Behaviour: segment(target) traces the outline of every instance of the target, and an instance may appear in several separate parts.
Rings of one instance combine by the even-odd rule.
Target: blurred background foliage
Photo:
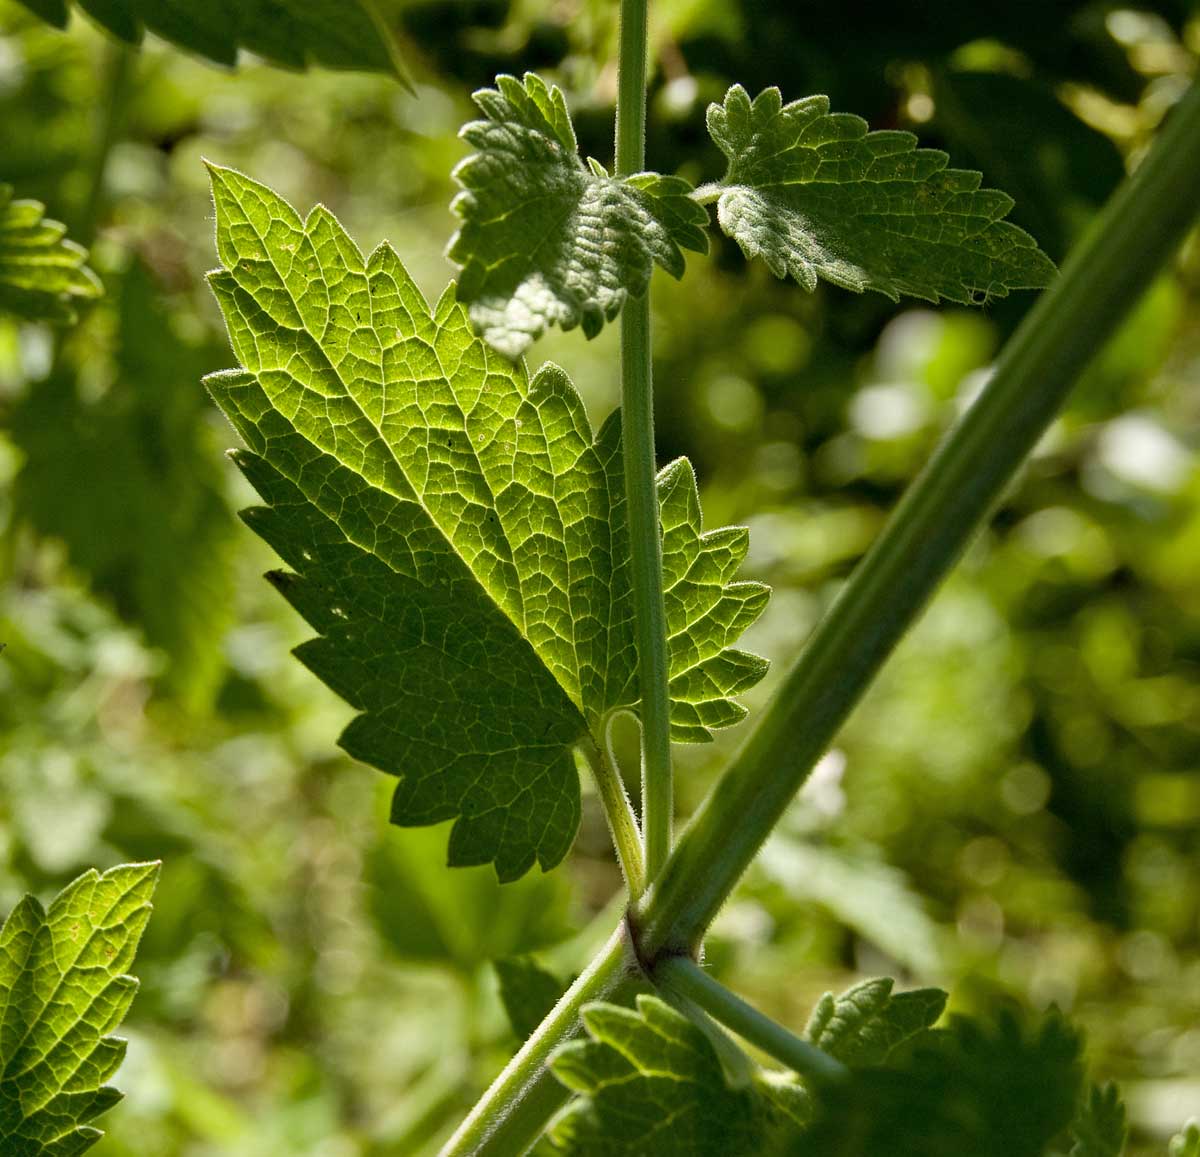
[[[597,810],[589,806],[577,848],[563,869],[500,889],[487,870],[444,870],[445,828],[402,832],[385,824],[388,782],[342,757],[333,741],[350,713],[287,655],[302,626],[257,576],[271,561],[233,513],[251,497],[219,454],[232,440],[198,383],[231,358],[202,274],[215,263],[203,156],[267,180],[303,207],[325,201],[367,249],[388,236],[431,298],[445,285],[456,128],[472,114],[467,94],[502,71],[542,70],[567,90],[585,152],[610,161],[616,5],[608,0],[393,0],[380,4],[417,82],[414,97],[386,76],[277,70],[248,58],[230,73],[151,40],[135,54],[77,18],[65,34],[0,0],[0,176],[88,241],[108,293],[72,331],[0,322],[0,913],[27,889],[48,896],[84,866],[162,856],[164,877],[142,957],[122,1104],[96,1157],[406,1157],[432,1153],[513,1047],[490,960],[533,951],[560,976],[577,971],[611,923],[619,880]],[[1195,238],[1099,359],[997,513],[821,765],[714,929],[707,955],[718,975],[796,1027],[821,992],[877,972],[949,987],[960,1010],[1008,995],[1037,1008],[1057,1003],[1086,1030],[1092,1071],[1124,1083],[1139,1153],[1156,1153],[1200,1099],[1200,249]],[[1195,2],[794,4],[761,0],[654,0],[650,164],[701,181],[721,175],[702,112],[733,81],[795,97],[821,90],[877,127],[908,127],[1016,197],[1015,216],[1059,259],[1142,150],[1197,66],[1200,8]],[[750,574],[775,586],[771,608],[748,642],[783,668],[1031,302],[1021,293],[983,312],[936,311],[823,287],[809,296],[719,242],[680,282],[654,282],[661,461],[686,452],[697,465],[710,524],[750,523]],[[598,421],[615,402],[615,327],[593,342],[555,332],[533,353],[568,367]],[[679,752],[681,805],[694,808],[738,736]]]

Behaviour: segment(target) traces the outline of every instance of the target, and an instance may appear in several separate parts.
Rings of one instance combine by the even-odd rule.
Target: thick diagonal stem
[[[1200,85],[1192,85],[1136,173],[1120,187],[1071,256],[1057,281],[1041,298],[1003,350],[992,379],[903,498],[878,539],[813,634],[758,725],[684,832],[639,918],[641,958],[652,960],[658,952],[694,952],[709,924],[858,700],[1054,417],[1074,383],[1179,244],[1200,209]]]
[[[662,574],[661,532],[656,482],[649,291],[640,298],[629,297],[621,315],[621,416],[639,680],[643,751],[642,782],[642,818],[647,880],[651,883],[670,852],[673,803],[670,739],[667,639]],[[621,0],[618,94],[616,122],[616,171],[627,176],[644,168],[646,91],[647,0]]]

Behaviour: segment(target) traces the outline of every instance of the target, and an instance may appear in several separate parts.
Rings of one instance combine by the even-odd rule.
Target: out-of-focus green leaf
[[[501,880],[515,880],[536,862],[551,868],[567,853],[580,820],[579,783],[570,750],[587,736],[602,744],[607,718],[638,703],[617,420],[595,437],[574,386],[558,367],[546,366],[532,378],[478,340],[451,291],[431,311],[392,249],[384,244],[365,260],[332,214],[318,206],[305,221],[271,190],[228,169],[212,169],[222,268],[210,278],[244,370],[212,375],[208,387],[251,449],[234,457],[267,504],[244,516],[292,568],[271,579],[320,635],[297,650],[301,660],[361,712],[339,741],[351,755],[400,778],[391,815],[399,825],[422,826],[457,817],[448,848],[451,865],[494,863]],[[731,581],[748,545],[744,529],[703,532],[695,476],[682,459],[659,475],[674,738],[697,742],[746,715],[732,697],[763,677],[764,661],[730,646],[765,607],[769,591],[759,583]]]
[[[931,1027],[944,1010],[948,994],[938,989],[928,988],[893,994],[894,981],[890,978],[879,978],[865,981],[835,998],[832,993],[826,993],[815,1007],[805,1031],[805,1037],[815,1045],[850,1066],[858,1068],[882,1064],[897,1047]]]
[[[82,302],[100,297],[102,290],[101,282],[87,265],[87,250],[65,237],[66,227],[44,216],[44,205],[34,200],[14,200],[11,186],[0,183],[0,314],[7,313],[26,319],[70,323],[76,321],[76,307]]]
[[[542,967],[531,957],[509,957],[496,960],[494,966],[498,979],[501,999],[513,1029],[519,1039],[524,1040],[533,1032],[561,997],[567,986],[557,976]]]
[[[1178,1134],[1171,1140],[1169,1148],[1169,1157],[1200,1157],[1200,1123],[1192,1121]]]
[[[1047,1145],[1070,1123],[1081,1088],[1080,1038],[1057,1013],[1052,1012],[1035,1025],[1025,1025],[1016,1015],[1005,1012],[992,1023],[953,1017],[948,1027],[922,1034],[897,1052],[887,1066],[856,1070],[848,1082],[823,1091],[820,1117],[794,1153],[800,1157],[964,1157],[1044,1157]]]
[[[1125,1108],[1117,1087],[1111,1083],[1105,1086],[1091,1085],[1070,1127],[1074,1143],[1068,1157],[1120,1157],[1124,1149],[1127,1133]]]
[[[915,135],[898,131],[867,132],[867,123],[855,115],[830,113],[828,97],[814,96],[784,105],[778,88],[766,88],[753,102],[739,84],[708,111],[709,132],[730,162],[718,199],[718,222],[750,258],[762,257],[777,276],[792,275],[805,289],[814,290],[819,277],[853,291],[877,290],[897,301],[902,293],[928,300],[978,303],[1006,295],[1012,289],[1043,287],[1054,274],[1054,266],[1027,233],[1003,219],[1014,203],[1004,192],[980,188],[981,174],[949,168],[946,153],[918,148]]]
[[[240,50],[249,51],[288,68],[302,69],[314,64],[336,69],[391,73],[408,85],[408,78],[391,37],[367,0],[77,0],[78,6],[115,37],[133,46],[140,43],[146,29],[179,47],[230,67],[237,63]],[[70,0],[20,0],[26,7],[56,27],[65,28],[71,15]]]
[[[73,1157],[91,1147],[102,1135],[90,1123],[119,1100],[122,1094],[106,1085],[124,1058],[125,1042],[109,1035],[121,1022],[137,990],[137,981],[127,974],[150,912],[150,902],[158,876],[157,863],[118,866],[103,875],[91,870],[64,889],[46,911],[33,896],[25,896],[0,929],[0,1149],[6,1157]]]
[[[113,382],[99,398],[86,401],[81,379],[95,373],[101,357],[90,339],[63,357],[49,379],[32,385],[12,413],[12,437],[25,458],[14,484],[15,517],[40,534],[64,542],[71,563],[88,577],[95,591],[111,598],[121,616],[143,628],[148,642],[166,653],[163,687],[190,706],[202,707],[213,692],[223,664],[221,644],[231,611],[229,550],[235,526],[224,498],[222,475],[204,419],[204,402],[192,383],[212,365],[213,351],[175,334],[158,285],[137,262],[120,279]]]
[[[680,178],[647,173],[614,179],[594,160],[585,166],[578,153],[574,129],[561,91],[530,72],[522,82],[511,76],[498,76],[496,89],[479,90],[473,97],[487,118],[464,126],[461,136],[479,151],[461,162],[453,174],[463,189],[452,205],[463,223],[449,246],[449,257],[463,267],[457,293],[488,343],[512,358],[520,355],[550,324],[569,329],[580,324],[589,339],[618,314],[627,295],[644,296],[655,262],[677,278],[684,272],[683,248],[707,252],[706,211],[690,199],[691,186]]]

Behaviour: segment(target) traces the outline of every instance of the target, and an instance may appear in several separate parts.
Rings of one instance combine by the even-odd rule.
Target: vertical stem
[[[630,540],[643,743],[642,812],[647,881],[651,883],[670,852],[673,803],[670,740],[667,639],[662,581],[662,547],[656,482],[649,291],[640,298],[627,298],[621,316],[621,405],[627,512]],[[647,0],[621,0],[618,90],[616,122],[616,172],[627,176],[644,168],[646,96]]]
[[[95,145],[89,160],[89,179],[86,199],[81,206],[80,215],[73,234],[80,243],[90,247],[104,206],[108,163],[112,151],[121,135],[133,85],[135,67],[135,51],[127,45],[113,42],[105,46],[103,83],[97,117]]]
[[[600,798],[621,869],[626,881],[629,902],[634,902],[643,894],[646,884],[642,845],[636,820],[624,788],[620,774],[609,751],[603,750],[589,739],[580,744],[581,753],[588,764]]]

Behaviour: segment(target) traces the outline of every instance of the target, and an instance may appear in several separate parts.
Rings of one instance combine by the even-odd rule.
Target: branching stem
[[[689,999],[726,1027],[802,1076],[821,1082],[841,1080],[848,1074],[845,1066],[822,1050],[798,1037],[778,1023],[752,1007],[709,975],[693,959],[675,956],[661,960],[655,971],[655,981]]]
[[[647,883],[652,882],[670,853],[673,798],[670,739],[667,638],[663,590],[661,532],[656,480],[649,292],[639,298],[628,298],[621,314],[621,416],[639,679],[643,752],[642,777],[642,822]],[[621,0],[616,125],[616,171],[620,176],[642,171],[645,159],[647,0]]]
[[[707,927],[856,703],[1056,415],[1075,380],[1098,353],[1184,237],[1200,206],[1200,84],[1195,84],[1175,109],[1137,172],[1122,185],[1003,350],[992,379],[913,484],[787,675],[761,720],[682,835],[639,921],[642,959],[662,953],[694,953]]]

